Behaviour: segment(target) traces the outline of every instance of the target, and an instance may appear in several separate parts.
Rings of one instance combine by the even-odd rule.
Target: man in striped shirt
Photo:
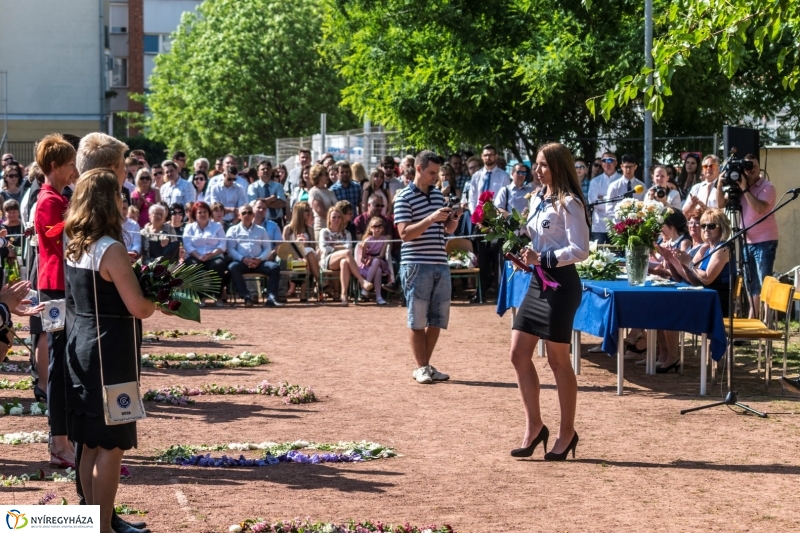
[[[418,383],[426,384],[449,379],[448,375],[440,372],[430,365],[430,360],[441,330],[448,327],[451,290],[450,274],[445,247],[445,233],[454,233],[462,212],[460,208],[454,210],[446,206],[442,192],[433,185],[437,182],[441,160],[435,153],[426,150],[419,153],[415,160],[415,181],[398,192],[394,203],[395,223],[402,241],[401,252],[400,278],[407,303],[411,347],[417,366],[412,375]]]

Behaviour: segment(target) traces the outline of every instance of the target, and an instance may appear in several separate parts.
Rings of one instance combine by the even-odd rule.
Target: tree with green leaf
[[[330,128],[354,127],[354,117],[340,108],[342,82],[335,71],[322,62],[318,49],[321,39],[322,13],[318,0],[206,0],[193,12],[184,13],[180,26],[173,35],[171,51],[157,56],[149,93],[144,98],[149,112],[144,120],[146,135],[171,147],[183,149],[193,156],[232,153],[271,153],[277,138],[318,133],[320,113],[327,112]]]
[[[447,151],[463,143],[477,146],[490,141],[519,155],[518,142],[530,153],[543,142],[576,138],[615,137],[642,137],[643,127],[642,94],[639,85],[630,90],[625,83],[641,82],[632,75],[643,68],[644,19],[643,4],[640,0],[607,0],[586,6],[579,0],[325,0],[325,53],[345,79],[343,105],[388,127],[399,129],[411,144]],[[671,78],[672,97],[654,130],[657,136],[709,135],[727,123],[739,123],[747,117],[773,116],[785,106],[786,93],[779,80],[762,64],[754,50],[741,56],[743,67],[731,79],[718,69],[717,57],[711,50],[697,50],[688,69],[676,70]],[[596,116],[590,102],[617,86],[615,97],[623,88],[637,106],[623,106],[605,120]],[[568,143],[581,154],[593,155],[596,147],[592,141]],[[669,10],[672,0],[655,0],[656,13]],[[669,25],[658,25],[658,32],[673,31]]]
[[[800,107],[795,89],[800,78],[800,2],[784,0],[677,0],[659,6],[653,48],[654,68],[641,67],[637,73],[624,76],[608,91],[587,101],[588,108],[594,114],[597,100],[603,116],[608,120],[615,108],[634,102],[643,102],[647,109],[652,110],[657,121],[665,117],[665,98],[670,96],[669,104],[673,103],[676,81],[681,72],[692,68],[697,58],[706,63],[711,59],[715,60],[714,70],[727,78],[732,86],[738,87],[740,81],[746,81],[745,89],[750,91],[744,97],[778,97],[781,102],[771,102],[771,117],[782,111],[790,129],[797,129]],[[589,12],[598,4],[585,0]]]

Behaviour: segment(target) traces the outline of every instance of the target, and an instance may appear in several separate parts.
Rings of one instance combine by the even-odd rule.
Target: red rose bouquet
[[[200,314],[198,301],[201,296],[212,298],[219,290],[221,280],[215,272],[203,270],[203,265],[172,264],[162,258],[158,258],[145,265],[138,261],[134,266],[134,272],[138,279],[144,296],[155,303],[160,309],[184,319],[200,322]]]

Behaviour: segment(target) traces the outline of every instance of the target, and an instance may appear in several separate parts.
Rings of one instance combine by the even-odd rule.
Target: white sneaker
[[[413,371],[413,376],[416,381],[421,384],[429,384],[433,383],[430,368],[429,366],[420,367]]]
[[[439,372],[436,368],[429,364],[429,368],[431,372],[431,376],[434,381],[446,381],[450,379],[450,376],[441,372]]]
[[[366,300],[369,296],[369,291],[366,291],[368,290],[362,288],[361,290],[361,294]]]

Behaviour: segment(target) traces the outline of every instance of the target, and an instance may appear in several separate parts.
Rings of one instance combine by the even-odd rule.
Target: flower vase
[[[626,248],[626,267],[628,282],[632,286],[644,285],[647,276],[650,251],[647,246],[630,246]]]

